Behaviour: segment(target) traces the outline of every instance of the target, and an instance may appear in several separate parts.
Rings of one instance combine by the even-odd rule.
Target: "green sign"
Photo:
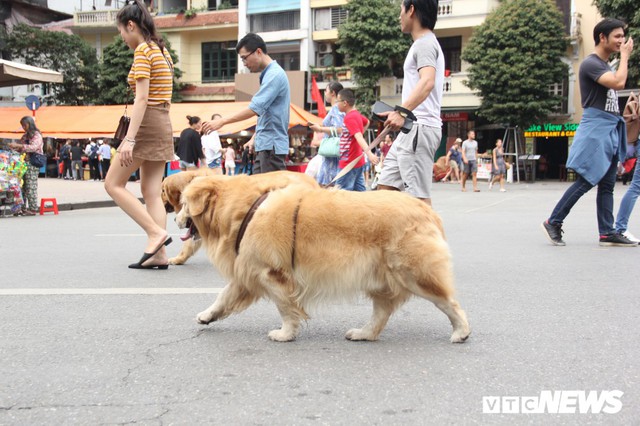
[[[532,125],[524,131],[524,136],[528,138],[535,137],[573,137],[579,126],[579,123],[569,123],[559,124],[546,123],[542,124],[536,124]]]

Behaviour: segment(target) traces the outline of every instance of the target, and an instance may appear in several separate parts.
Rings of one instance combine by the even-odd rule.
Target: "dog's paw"
[[[470,334],[470,330],[467,328],[468,329],[458,330],[454,331],[450,339],[451,343],[464,343],[468,338]]]
[[[268,336],[271,340],[281,342],[286,342],[295,340],[295,334],[288,332],[284,331],[281,329],[276,329],[276,330],[269,331]]]
[[[368,332],[363,329],[357,329],[353,328],[346,332],[345,338],[352,341],[373,341],[377,340],[377,337],[373,336]]]
[[[185,260],[181,258],[177,257],[173,257],[168,260],[168,263],[171,265],[183,265],[185,262]]]
[[[200,324],[206,325],[214,321],[213,315],[209,312],[207,311],[203,311],[197,315],[196,321]]]

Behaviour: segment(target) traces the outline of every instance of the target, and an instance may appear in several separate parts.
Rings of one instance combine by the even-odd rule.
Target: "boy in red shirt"
[[[369,127],[369,120],[360,114],[354,107],[355,101],[354,93],[349,89],[343,89],[338,94],[338,109],[345,114],[340,142],[340,146],[339,169],[342,170],[350,163],[357,158],[359,158],[354,168],[336,181],[336,185],[342,189],[354,191],[366,191],[363,171],[363,167],[365,163],[363,152],[368,156],[372,165],[378,164],[378,158],[371,152],[363,136],[364,131]]]

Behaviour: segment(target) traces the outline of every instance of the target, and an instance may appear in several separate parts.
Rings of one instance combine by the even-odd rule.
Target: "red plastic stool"
[[[55,215],[58,215],[58,207],[56,198],[41,198],[40,211],[40,215],[42,215],[46,212],[54,212]],[[46,203],[50,203],[53,204],[49,207],[46,206]]]

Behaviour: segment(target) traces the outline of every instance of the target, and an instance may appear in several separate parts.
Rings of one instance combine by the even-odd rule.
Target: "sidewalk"
[[[56,178],[38,178],[38,198],[56,198],[59,210],[70,210],[101,207],[108,207],[115,206],[115,204],[104,188],[104,182],[90,180],[80,181],[65,180]],[[127,189],[140,199],[142,199],[139,182],[127,182]]]

